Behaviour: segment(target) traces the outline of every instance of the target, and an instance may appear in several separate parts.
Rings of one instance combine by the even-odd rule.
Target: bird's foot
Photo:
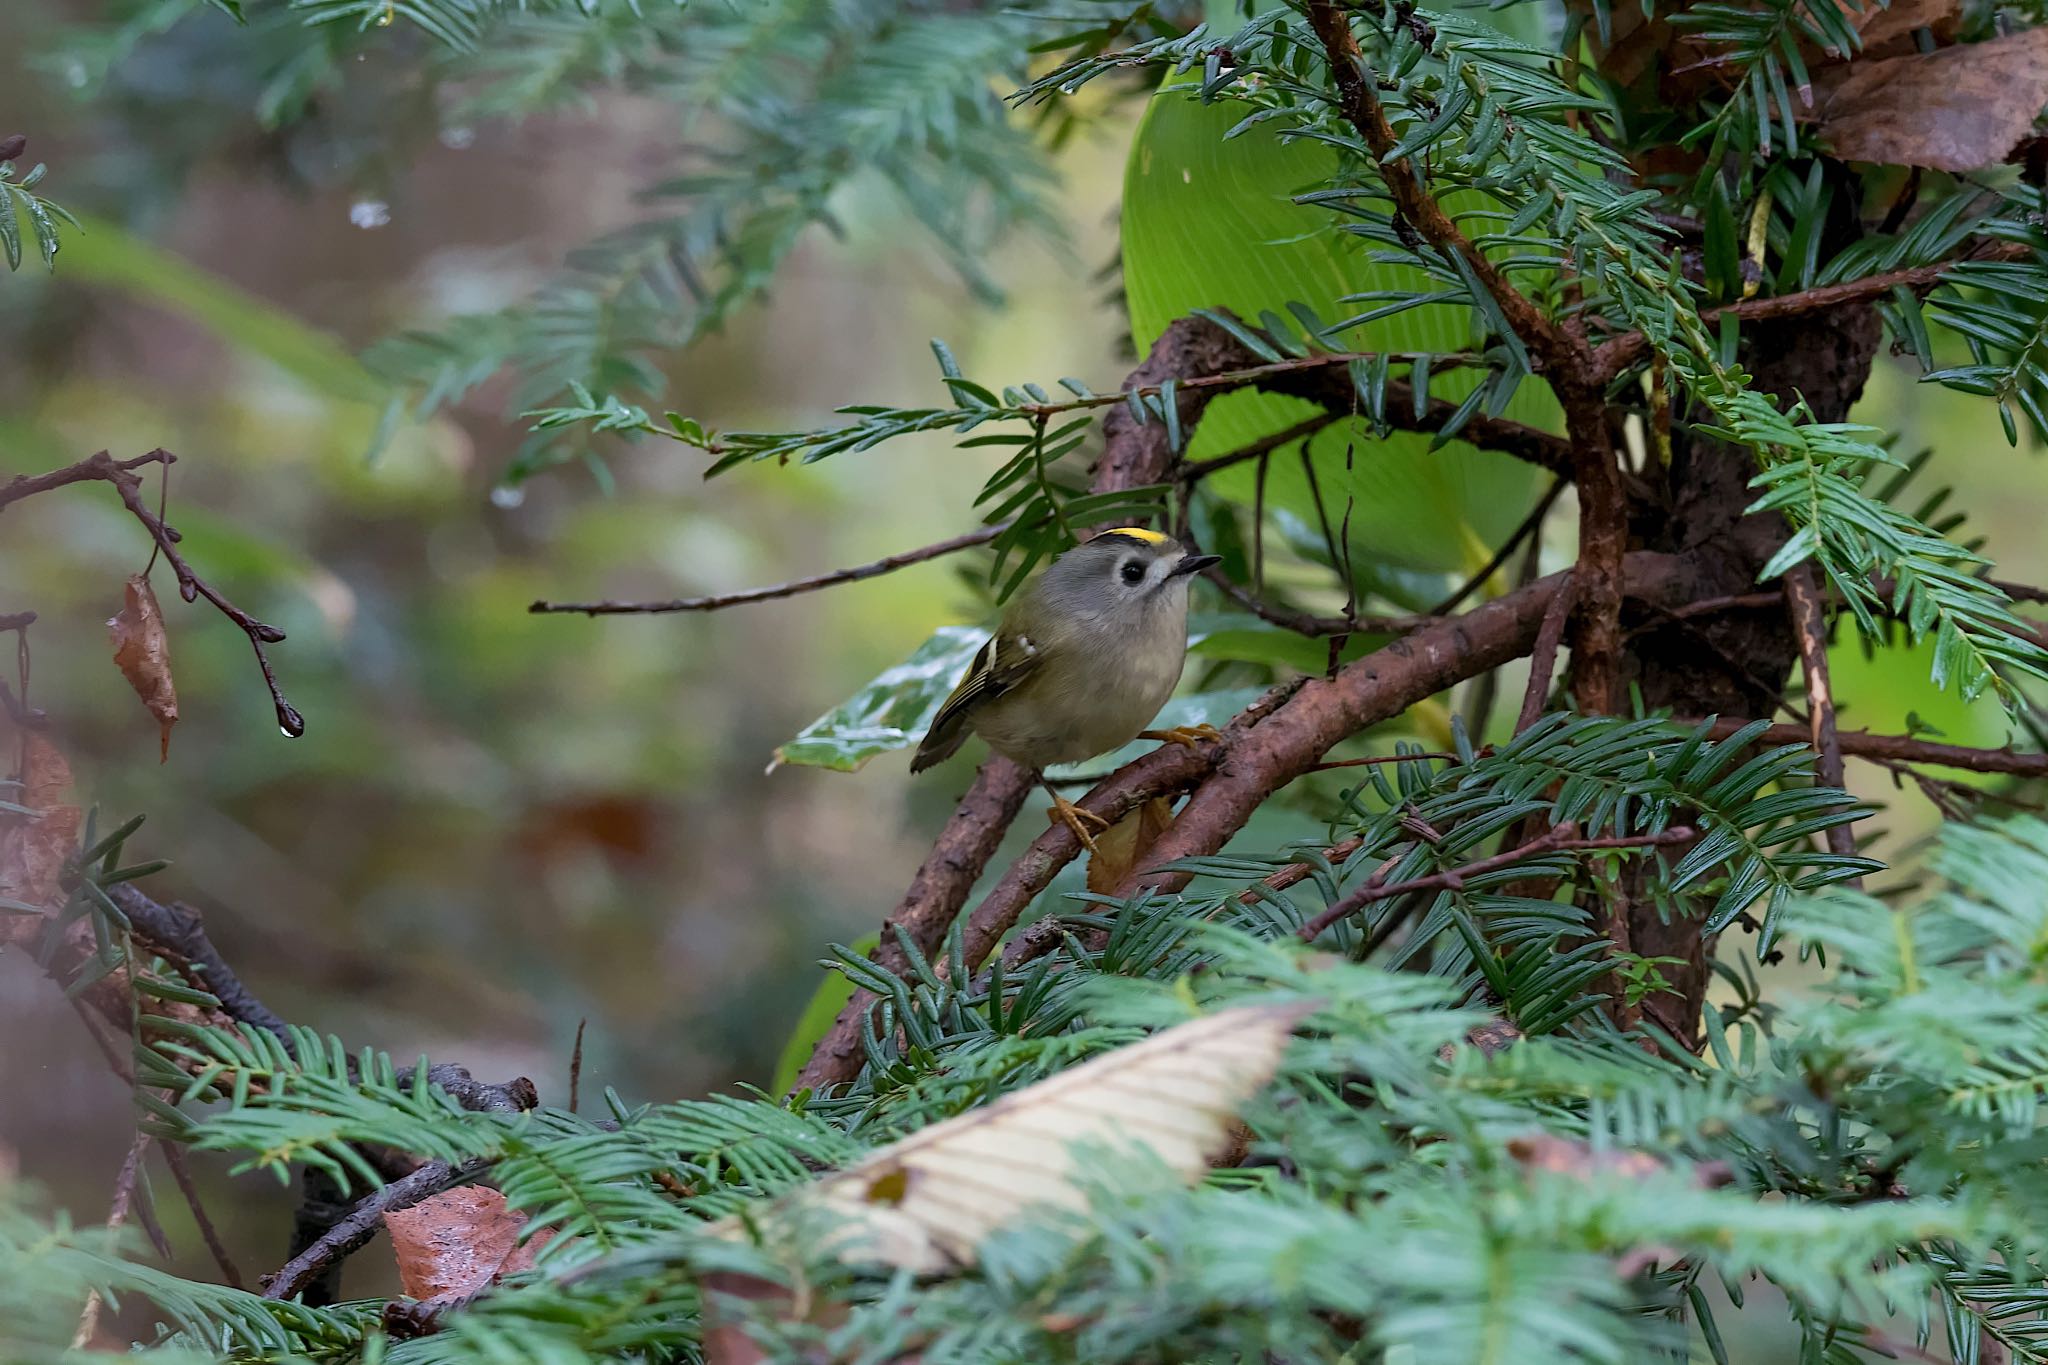
[[[1136,738],[1152,739],[1180,745],[1192,749],[1200,743],[1220,739],[1222,734],[1212,725],[1205,723],[1193,726],[1178,726],[1163,730],[1143,730]]]
[[[1049,823],[1063,823],[1071,830],[1082,845],[1092,854],[1097,852],[1095,841],[1088,827],[1092,825],[1098,830],[1105,830],[1111,827],[1112,822],[1060,796],[1055,791],[1052,795],[1053,804],[1048,811]]]

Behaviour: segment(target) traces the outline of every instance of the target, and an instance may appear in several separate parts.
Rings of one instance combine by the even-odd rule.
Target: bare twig
[[[583,1049],[585,1030],[587,1019],[579,1019],[572,1050],[569,1079],[569,1110],[572,1114],[578,1112],[580,1105],[580,1081],[583,1059]]]
[[[1282,430],[1221,455],[1208,459],[1186,463],[1177,472],[1177,477],[1186,482],[1194,482],[1241,463],[1264,456],[1317,433],[1349,415],[1340,411],[1330,411],[1317,414]]]
[[[182,1148],[174,1143],[165,1142],[158,1147],[187,1205],[202,1239],[227,1285],[238,1290],[244,1287],[243,1278],[205,1208]]]
[[[1540,625],[1530,658],[1529,679],[1515,728],[1518,735],[1529,728],[1543,712],[1548,698],[1558,650],[1577,595],[1578,580],[1575,570],[1566,570],[1560,588],[1550,599]]]
[[[141,477],[133,471],[152,462],[168,468],[178,457],[160,448],[141,456],[117,462],[105,450],[62,469],[35,476],[19,476],[0,488],[0,508],[38,493],[80,482],[100,481],[112,484],[128,511],[144,526],[175,573],[181,595],[188,603],[202,596],[247,635],[271,697],[280,731],[293,739],[304,733],[305,719],[282,693],[265,647],[283,641],[286,633],[251,616],[198,576],[179,549],[180,533],[148,508],[140,496]]]
[[[1469,878],[1517,866],[1521,862],[1549,853],[1650,847],[1683,842],[1694,837],[1691,828],[1679,826],[1655,834],[1578,838],[1576,824],[1566,821],[1516,848],[1420,878],[1394,883],[1383,882],[1378,873],[1304,924],[1298,933],[1302,942],[1310,942],[1335,923],[1378,901],[1425,891],[1462,890]]]
[[[1217,567],[1204,571],[1204,577],[1219,588],[1230,600],[1263,620],[1312,638],[1364,633],[1398,635],[1433,623],[1442,618],[1432,615],[1407,615],[1385,616],[1353,613],[1339,616],[1321,616],[1266,602],[1230,579]]]
[[[1827,662],[1825,633],[1826,625],[1822,595],[1811,564],[1799,564],[1783,576],[1784,599],[1799,646],[1812,723],[1810,737],[1816,755],[1819,780],[1831,787],[1845,788],[1846,779]],[[1829,852],[1846,857],[1855,856],[1855,838],[1846,825],[1836,824],[1826,831]]]
[[[1981,749],[1860,731],[1838,731],[1837,741],[1843,754],[1899,763],[1922,763],[1976,772],[2012,774],[2032,778],[2048,777],[2048,754],[2017,752],[2011,749]],[[1774,744],[1812,744],[1811,729],[1793,725],[1772,725],[1757,737],[1758,742]],[[1725,717],[1714,720],[1708,732],[1711,738],[1725,738],[1753,722],[1745,718]],[[1700,719],[1675,719],[1677,725],[1699,725]]]
[[[147,1133],[137,1130],[118,1173],[106,1227],[111,1230],[120,1228],[126,1221],[134,1202],[142,1157],[152,1139]],[[97,1332],[103,1297],[94,1289],[89,1294],[71,1345],[73,1351],[85,1349],[92,1341]]]
[[[1536,535],[1566,485],[1565,478],[1558,478],[1542,496],[1524,519],[1502,543],[1489,560],[1452,594],[1429,609],[1427,615],[1440,617],[1448,614],[1489,581],[1523,542]]]
[[[489,1160],[478,1158],[456,1167],[441,1161],[431,1161],[361,1199],[304,1250],[263,1281],[265,1298],[293,1299],[333,1265],[368,1243],[374,1236],[386,1212],[411,1207],[432,1196],[475,1178],[490,1165]]]
[[[1750,299],[1705,312],[1701,320],[1710,327],[1729,315],[1743,321],[1761,321],[1804,316],[1869,302],[1902,287],[1921,294],[1938,285],[1945,274],[1968,260],[2015,260],[2029,249],[2019,243],[1991,243],[1955,259],[1875,274],[1858,279],[1774,297]],[[1603,382],[1639,362],[1649,350],[1648,339],[1642,332],[1632,332],[1603,343],[1594,352],[1594,361]]]
[[[715,611],[739,605],[778,599],[884,575],[897,570],[991,542],[1008,527],[1008,522],[989,526],[939,542],[863,564],[774,585],[723,594],[657,601],[532,602],[527,610],[534,614],[579,613],[591,616],[614,614],[647,614]]]

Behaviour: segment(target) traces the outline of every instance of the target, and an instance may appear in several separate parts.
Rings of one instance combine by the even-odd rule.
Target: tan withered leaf
[[[1086,883],[1090,891],[1104,895],[1113,894],[1173,822],[1172,804],[1164,798],[1151,798],[1125,817],[1119,823],[1095,836],[1096,852],[1089,858]]]
[[[1862,40],[1861,58],[1867,60],[1915,52],[1912,36],[1917,29],[1930,29],[1937,43],[1946,44],[1952,41],[1960,23],[1960,0],[1894,0],[1888,7],[1880,8],[1873,5],[1859,16],[1852,16],[1851,21]]]
[[[2048,100],[2048,29],[2032,29],[1984,43],[1953,46],[1935,52],[1852,63],[1827,96],[1820,112],[1819,132],[1842,159],[1952,171],[1973,170],[2000,162],[2028,131]]]
[[[60,885],[65,862],[76,851],[83,820],[82,807],[64,802],[72,783],[71,771],[61,751],[41,732],[26,731],[25,739],[27,760],[19,792],[9,792],[10,797],[36,814],[0,816],[0,900],[53,910],[66,899]],[[4,737],[10,752],[20,740],[11,734]]]
[[[403,1292],[414,1299],[445,1302],[463,1299],[504,1275],[534,1268],[536,1254],[550,1237],[544,1231],[523,1246],[517,1241],[527,1216],[510,1211],[501,1192],[484,1187],[460,1187],[433,1196],[409,1208],[386,1211],[384,1221],[392,1241]]]
[[[1076,1144],[1146,1150],[1189,1181],[1204,1172],[1211,1156],[1229,1145],[1236,1109],[1272,1077],[1304,1006],[1259,1006],[1228,1009],[1172,1028],[1036,1083],[985,1108],[931,1126],[849,1168],[787,1195],[785,1209],[800,1218],[828,1212],[839,1228],[830,1250],[846,1262],[887,1264],[927,1274],[973,1263],[982,1240],[1030,1208],[1084,1208],[1087,1170],[1077,1167]],[[743,1235],[736,1219],[717,1229],[730,1236]]]
[[[138,573],[126,579],[124,608],[107,622],[118,668],[160,726],[160,761],[167,760],[168,737],[178,718],[178,706],[170,664],[168,638],[161,609],[147,577]]]

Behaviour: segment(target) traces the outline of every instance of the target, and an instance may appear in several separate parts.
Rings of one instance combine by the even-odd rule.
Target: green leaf
[[[827,969],[817,989],[805,1007],[778,1058],[768,1093],[781,1096],[788,1092],[817,1044],[829,1030],[854,991],[853,982],[842,972]],[[871,953],[879,943],[879,934],[871,932],[848,946],[851,952],[864,955]]]
[[[773,765],[788,764],[854,772],[875,755],[914,745],[923,735],[940,704],[962,677],[976,652],[988,638],[988,631],[971,627],[942,627],[902,664],[885,671],[841,705],[826,713],[776,750]]]
[[[1226,141],[1223,134],[1244,117],[1244,106],[1225,101],[1206,106],[1175,88],[1199,76],[1171,79],[1141,121],[1126,173],[1122,226],[1126,285],[1133,336],[1143,348],[1175,319],[1201,308],[1228,308],[1247,320],[1303,302],[1327,319],[1345,315],[1344,296],[1368,291],[1433,292],[1437,287],[1419,268],[1371,261],[1364,249],[1340,235],[1328,210],[1292,203],[1292,196],[1330,180],[1336,161],[1328,148],[1305,141],[1283,142],[1270,123],[1261,123]],[[1381,442],[1363,420],[1334,424],[1309,442],[1333,526],[1351,498],[1352,557],[1361,570],[1377,562],[1444,573],[1475,568],[1522,518],[1536,493],[1536,470],[1514,459],[1454,441],[1432,454],[1426,435],[1399,433]],[[1214,401],[1189,443],[1189,459],[1217,456],[1289,426],[1317,410],[1304,401],[1246,391]],[[1470,341],[1468,309],[1431,303],[1350,330],[1341,340],[1352,349],[1463,351]],[[1267,506],[1314,524],[1318,519],[1299,460],[1290,449],[1270,460]],[[1526,380],[1504,411],[1511,419],[1556,428],[1556,406],[1540,383]],[[1215,475],[1217,492],[1251,502],[1257,475],[1255,462]],[[1433,392],[1456,403],[1474,390],[1477,374],[1447,368],[1431,380]]]

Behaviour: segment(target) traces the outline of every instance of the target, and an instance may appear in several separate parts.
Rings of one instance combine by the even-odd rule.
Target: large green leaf
[[[810,1055],[835,1022],[840,1011],[852,997],[853,983],[842,971],[826,970],[820,983],[798,1020],[778,1058],[768,1093],[776,1095],[786,1094],[793,1085]],[[869,933],[848,946],[857,954],[870,954],[879,943],[880,933]]]
[[[775,751],[775,763],[821,767],[842,771],[855,771],[875,755],[910,746],[921,739],[941,703],[959,680],[990,633],[977,627],[942,627],[905,662],[883,672],[845,702],[819,718]]]
[[[1122,224],[1124,272],[1134,339],[1148,347],[1170,322],[1198,308],[1226,307],[1249,319],[1300,301],[1331,321],[1352,310],[1337,299],[1367,290],[1427,287],[1418,268],[1373,262],[1356,242],[1338,232],[1328,210],[1294,204],[1291,196],[1329,181],[1335,153],[1310,142],[1283,143],[1267,122],[1226,141],[1245,106],[1228,103],[1205,105],[1172,80],[1151,104],[1137,132],[1126,174]],[[1351,505],[1351,553],[1364,578],[1372,565],[1446,572],[1472,569],[1518,523],[1531,504],[1538,472],[1517,460],[1455,442],[1431,453],[1427,436],[1400,434],[1379,442],[1363,421],[1335,424],[1310,442],[1332,523]],[[1315,411],[1303,401],[1241,392],[1214,402],[1190,445],[1196,457],[1220,454],[1282,429]],[[1353,348],[1443,353],[1466,349],[1470,341],[1469,309],[1432,304],[1348,332]],[[1267,507],[1315,525],[1316,512],[1297,456],[1274,459],[1267,488]],[[1557,407],[1540,381],[1527,379],[1506,412],[1511,418],[1556,429]],[[1249,463],[1215,477],[1219,492],[1250,500],[1257,471]],[[1470,393],[1476,379],[1449,370],[1430,384],[1432,394],[1455,399]]]

